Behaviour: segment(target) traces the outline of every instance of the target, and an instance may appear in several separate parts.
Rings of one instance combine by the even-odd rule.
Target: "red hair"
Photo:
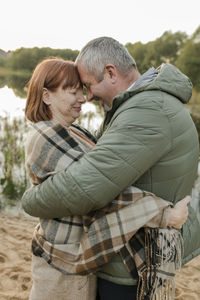
[[[25,114],[27,119],[33,122],[37,122],[42,121],[51,120],[52,114],[49,106],[44,103],[43,98],[43,92],[44,88],[54,92],[58,87],[62,86],[63,90],[69,87],[76,87],[82,84],[81,83],[77,68],[73,62],[64,60],[60,58],[50,58],[44,60],[37,65],[34,71],[30,80],[28,88],[26,105],[25,110]]]

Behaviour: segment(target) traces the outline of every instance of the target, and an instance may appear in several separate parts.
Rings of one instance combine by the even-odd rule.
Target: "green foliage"
[[[143,44],[140,42],[134,43],[136,44],[127,43],[126,47],[129,52],[135,60],[139,69],[140,73],[144,73],[148,68],[152,66],[157,67],[163,63],[170,63],[175,65],[184,73],[190,78],[193,84],[194,88],[198,91],[200,91],[200,28],[199,26],[194,33],[190,38],[184,32],[180,32],[172,33],[171,31],[167,31],[160,37],[153,41]]]
[[[200,91],[200,27],[199,27],[192,36],[185,44],[177,60],[176,64],[191,80],[196,90]]]
[[[166,31],[161,37],[155,40],[154,45],[155,52],[159,53],[158,64],[162,63],[163,62],[167,62],[173,64],[174,64],[183,46],[187,39],[187,37],[186,33],[181,32],[177,32],[173,34],[169,31]]]
[[[26,125],[23,120],[19,119],[19,120],[13,119],[15,120],[10,121],[8,117],[4,117],[6,118],[1,118],[1,131],[0,144],[2,156],[0,161],[1,167],[1,173],[0,184],[2,188],[1,192],[5,197],[9,199],[13,199],[13,200],[18,198],[22,195],[25,190],[27,186],[27,180],[25,167],[24,162],[24,156],[25,158],[24,149],[23,134],[26,130]]]
[[[200,102],[200,93],[195,89],[193,89],[192,96],[189,103],[189,107],[192,106],[190,107],[194,106],[199,107],[200,105],[199,106]],[[197,110],[199,114],[200,114],[199,110]]]
[[[182,32],[171,33],[171,31],[166,31],[162,36],[158,38],[154,41],[148,42],[147,44],[143,44],[140,42],[133,44],[130,43],[126,44],[126,48],[127,48],[129,52],[136,61],[138,68],[141,73],[145,72],[148,68],[152,66],[157,67],[163,63],[169,63],[173,64],[176,62],[178,55],[187,39],[187,35]]]
[[[0,67],[6,67],[7,65],[7,61],[6,57],[2,56],[0,56]]]
[[[2,193],[8,198],[11,199],[16,198],[17,194],[18,194],[16,185],[15,184],[13,181],[12,177],[9,178],[8,177],[6,181],[5,179],[5,185],[4,185]]]
[[[198,134],[199,138],[199,143],[200,141],[200,110],[199,105],[189,105],[188,107],[190,111],[191,116],[195,124]]]
[[[1,76],[0,74],[0,88],[3,88],[6,84],[7,81],[5,76]]]
[[[73,60],[73,62],[78,54],[78,50],[64,49],[53,49],[48,47],[44,48],[40,48],[36,47],[33,48],[20,48],[14,51],[12,55],[10,56],[9,61],[9,67],[14,70],[28,70],[32,72],[37,64],[42,60],[45,58],[52,57],[60,57],[67,60]]]
[[[140,43],[142,42],[138,42],[134,44],[129,43],[125,45],[127,46],[126,47],[129,52],[131,55],[135,60],[138,68],[141,73],[144,73],[148,68],[148,63],[146,66],[145,62],[145,58],[147,53],[147,49],[148,49],[147,45]]]

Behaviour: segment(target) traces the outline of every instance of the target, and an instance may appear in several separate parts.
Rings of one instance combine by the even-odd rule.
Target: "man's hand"
[[[188,216],[188,206],[187,206],[190,201],[191,201],[191,197],[190,196],[186,196],[185,198],[176,203],[176,205],[172,208],[170,212],[168,226],[174,227],[176,229],[181,229],[183,225],[186,221]]]

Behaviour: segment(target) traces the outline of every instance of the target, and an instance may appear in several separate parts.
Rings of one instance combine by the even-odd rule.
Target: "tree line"
[[[129,52],[135,59],[139,69],[141,73],[145,72],[148,68],[152,66],[156,67],[163,63],[170,63],[176,66],[191,79],[194,87],[197,91],[200,91],[200,25],[192,36],[188,37],[185,32],[180,32],[173,33],[169,31],[164,32],[162,36],[153,41],[143,44],[140,41],[134,44],[128,43],[126,46]]]
[[[48,47],[40,48],[36,47],[32,48],[26,48],[22,47],[8,54],[9,55],[4,55],[0,56],[0,66],[8,68],[15,71],[19,71],[22,70],[32,72],[39,61],[43,60],[44,58],[51,57],[61,57],[61,58],[74,61],[77,56],[79,52],[78,50],[64,49],[53,49]]]
[[[174,33],[170,31],[164,32],[162,36],[145,44],[141,43],[142,42],[130,43],[130,42],[125,45],[131,55],[132,55],[136,62],[140,73],[144,72],[151,66],[157,67],[163,63],[170,63],[176,66],[190,78],[195,89],[199,92],[200,90],[200,25],[190,37],[184,32],[179,31]],[[28,71],[31,73],[39,61],[48,57],[61,57],[61,58],[74,61],[80,51],[69,49],[53,49],[48,47],[42,48],[35,47],[33,48],[23,48],[23,47],[9,53],[9,55],[4,55],[0,56],[0,67],[8,68],[15,71],[20,70]]]

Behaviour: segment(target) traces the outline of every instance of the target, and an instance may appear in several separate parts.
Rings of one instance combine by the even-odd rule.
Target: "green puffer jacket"
[[[190,80],[172,65],[164,64],[157,70],[158,74],[154,80],[138,86],[137,84],[131,89],[120,94],[114,99],[112,109],[107,113],[102,130],[102,134],[93,150],[87,154],[69,168],[49,178],[40,185],[28,190],[24,195],[22,201],[24,209],[28,214],[44,218],[62,217],[68,215],[83,215],[94,209],[99,209],[106,205],[128,186],[133,184],[144,190],[150,191],[161,197],[174,203],[190,193],[197,174],[197,168],[199,152],[198,137],[194,124],[187,110],[182,103],[187,103],[191,95],[192,86]],[[188,221],[183,225],[182,231],[184,242],[184,258],[183,263],[185,263],[200,253],[200,241],[199,237],[200,225],[191,206]],[[137,283],[137,275],[133,281],[118,255],[112,261],[107,264],[99,271],[98,276],[116,283],[129,285]]]

